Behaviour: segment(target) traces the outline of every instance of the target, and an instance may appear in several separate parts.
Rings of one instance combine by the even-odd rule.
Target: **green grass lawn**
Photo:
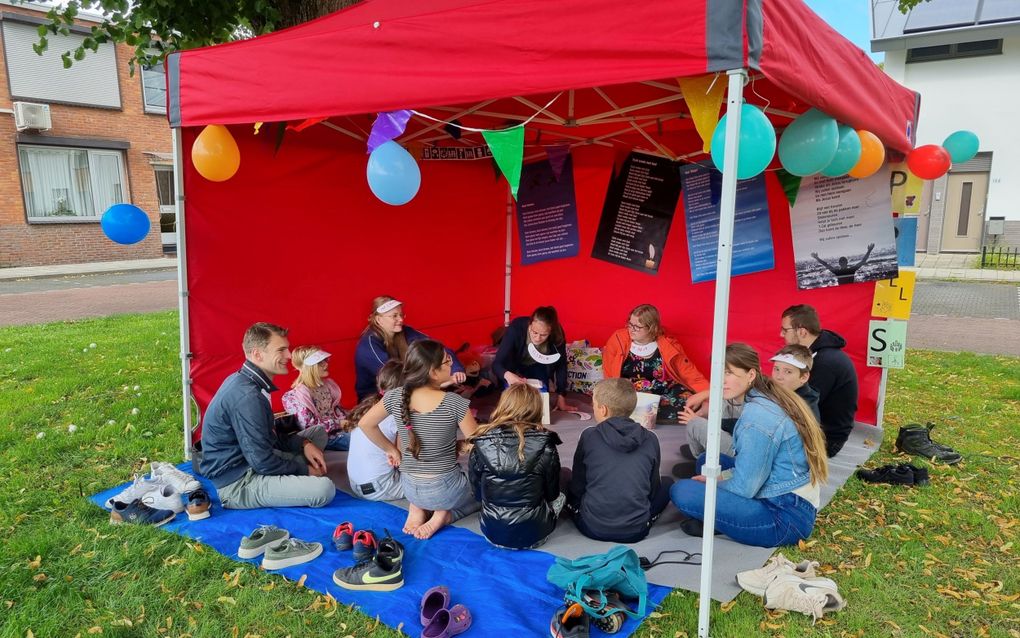
[[[125,481],[152,460],[181,461],[180,393],[176,312],[0,329],[0,574],[0,636],[209,636],[217,638],[253,636],[396,636],[400,634],[328,598],[247,564],[241,565],[197,543],[155,529],[108,525],[106,513],[85,500],[88,495]],[[852,478],[819,518],[814,536],[799,548],[785,551],[789,557],[818,559],[849,602],[847,609],[812,626],[804,615],[766,613],[757,598],[743,592],[731,605],[713,604],[713,636],[1020,636],[1018,459],[1020,451],[1020,358],[910,351],[907,369],[891,373],[887,412],[888,434],[873,463],[897,460],[890,448],[899,424],[936,421],[935,439],[959,449],[966,459],[956,467],[932,466],[932,486],[918,489],[865,485]],[[697,595],[677,590],[641,628],[639,636],[675,638],[697,634]]]

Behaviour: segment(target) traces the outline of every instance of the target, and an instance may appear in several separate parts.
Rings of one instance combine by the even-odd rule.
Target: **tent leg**
[[[877,402],[877,412],[876,427],[883,428],[885,403],[887,387],[889,368],[883,368],[882,370]]]
[[[504,310],[504,326],[509,326],[511,318],[511,283],[512,261],[512,226],[513,208],[512,197],[508,188],[507,192],[506,213],[506,233],[505,256]]]
[[[192,426],[190,362],[191,357],[190,348],[189,311],[187,265],[187,251],[185,225],[185,204],[183,170],[183,143],[180,128],[172,128],[173,144],[173,160],[175,181],[176,213],[177,269],[179,300],[179,331],[183,412],[182,428],[183,434],[184,460],[190,460],[192,444],[191,437]]]
[[[710,375],[709,423],[705,463],[701,472],[706,478],[699,605],[699,638],[709,638],[711,593],[714,553],[714,532],[718,477],[720,472],[719,455],[722,401],[722,384],[725,366],[732,249],[737,179],[737,163],[739,148],[739,133],[743,88],[747,75],[746,68],[728,71],[727,124],[721,198]]]

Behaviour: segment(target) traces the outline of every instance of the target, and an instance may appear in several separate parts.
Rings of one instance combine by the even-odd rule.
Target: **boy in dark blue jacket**
[[[574,515],[575,526],[585,535],[596,540],[624,543],[637,542],[646,537],[651,526],[669,501],[669,489],[673,479],[659,476],[660,448],[657,436],[629,418],[636,405],[637,397],[632,383],[628,379],[614,378],[598,382],[593,391],[593,410],[597,425],[582,432],[575,452],[568,495],[568,507]]]

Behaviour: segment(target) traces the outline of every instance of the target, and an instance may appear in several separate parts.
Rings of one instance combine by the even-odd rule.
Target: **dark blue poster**
[[[918,221],[917,217],[909,216],[901,216],[893,219],[896,242],[898,265],[912,267],[915,263],[915,258],[917,235],[917,227]]]
[[[717,169],[697,164],[691,164],[681,168],[687,237],[692,278],[694,283],[714,280],[716,276],[722,175]],[[774,269],[774,255],[765,185],[765,178],[763,174],[737,183],[735,221],[732,260],[732,275],[738,275]]]
[[[579,249],[579,236],[572,166],[572,158],[568,155],[557,180],[549,160],[523,165],[516,207],[521,256],[521,263],[525,265],[553,259],[577,256]]]

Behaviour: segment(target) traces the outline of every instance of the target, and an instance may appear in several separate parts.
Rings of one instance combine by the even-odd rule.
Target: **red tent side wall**
[[[224,183],[211,183],[197,175],[189,161],[184,162],[193,391],[203,412],[221,382],[243,362],[240,340],[246,327],[256,321],[271,321],[289,328],[291,345],[317,343],[333,353],[331,372],[344,389],[344,405],[353,404],[353,353],[374,296],[389,293],[406,302],[407,323],[453,345],[466,341],[481,345],[502,321],[505,241],[506,182],[495,177],[490,161],[421,162],[422,187],[414,201],[400,208],[383,205],[369,192],[365,177],[366,158],[362,145],[320,125],[287,137],[274,158],[274,130],[268,125],[255,137],[250,126],[230,127],[243,157],[238,175]],[[581,230],[580,257],[513,268],[512,309],[522,315],[539,305],[554,303],[560,311],[569,339],[587,338],[600,346],[612,330],[624,325],[627,312],[638,303],[651,302],[661,309],[666,325],[679,337],[700,369],[708,371],[714,283],[691,285],[682,207],[678,207],[658,276],[651,276],[589,258],[614,158],[610,149],[588,147],[574,150],[575,183]],[[734,277],[731,295],[730,339],[747,341],[766,356],[780,347],[779,314],[790,303],[809,303],[819,308],[825,326],[845,336],[861,379],[860,420],[873,423],[880,371],[863,365],[873,284],[862,284],[805,292],[796,290],[788,207],[781,188],[770,172],[768,192],[777,268],[768,272]],[[197,129],[184,129],[185,158]],[[276,381],[283,390],[289,387],[290,377]]]
[[[505,221],[505,185],[496,179],[490,162],[422,162],[422,188],[412,203],[398,208],[383,204],[371,194],[366,183],[364,146],[320,125],[287,137],[274,158],[275,125],[267,125],[254,137],[251,126],[230,127],[242,155],[240,171],[229,181],[214,184],[197,175],[189,159],[185,160],[186,224],[193,390],[203,412],[223,379],[243,363],[241,341],[244,330],[254,321],[270,321],[289,328],[291,346],[314,343],[333,353],[331,372],[342,385],[344,406],[353,405],[353,353],[375,295],[388,294],[404,300],[408,324],[452,345],[465,340],[484,343],[492,329],[502,323]],[[198,129],[183,129],[186,159]],[[276,379],[281,390],[290,387],[290,377]]]

